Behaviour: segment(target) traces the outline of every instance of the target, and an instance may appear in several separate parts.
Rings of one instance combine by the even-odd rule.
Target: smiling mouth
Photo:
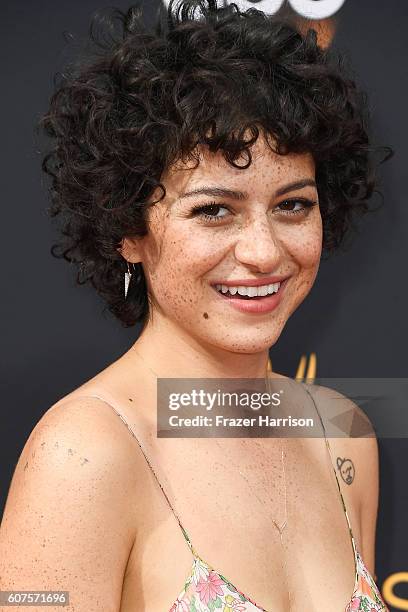
[[[212,287],[225,298],[233,298],[237,299],[258,301],[271,296],[279,292],[280,288],[286,283],[287,279],[283,280],[285,281],[257,286],[228,286],[220,284],[214,285]]]

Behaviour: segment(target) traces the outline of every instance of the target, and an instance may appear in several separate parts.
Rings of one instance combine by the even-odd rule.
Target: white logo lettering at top
[[[345,0],[289,0],[290,4],[294,10],[302,16],[313,19],[322,19],[330,17],[340,9],[345,2]]]
[[[322,19],[330,17],[342,7],[346,0],[289,0],[290,7],[300,15],[312,19]],[[285,0],[233,0],[241,11],[251,8],[256,8],[270,14],[275,14],[282,6]],[[163,0],[167,7],[170,0]],[[220,1],[220,6],[223,4]]]

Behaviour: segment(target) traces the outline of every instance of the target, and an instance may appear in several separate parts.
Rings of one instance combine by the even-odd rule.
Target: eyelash
[[[212,202],[204,205],[197,205],[191,209],[191,215],[194,217],[198,216],[207,221],[214,223],[221,222],[226,216],[218,217],[212,215],[208,215],[205,211],[212,208],[224,208],[231,212],[228,206],[222,203]],[[275,208],[283,204],[292,203],[294,204],[299,203],[303,204],[304,208],[293,211],[280,211],[285,215],[292,215],[303,214],[318,202],[305,198],[293,198],[291,199],[285,200],[279,203]]]

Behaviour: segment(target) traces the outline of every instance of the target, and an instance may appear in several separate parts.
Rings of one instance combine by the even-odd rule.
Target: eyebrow
[[[249,193],[215,186],[204,186],[185,193],[180,196],[180,200],[191,196],[204,195],[215,197],[225,197],[238,200],[245,200],[249,199]],[[301,189],[307,186],[309,186],[317,188],[316,182],[312,179],[303,179],[288,184],[276,190],[274,197],[277,197],[293,191]]]

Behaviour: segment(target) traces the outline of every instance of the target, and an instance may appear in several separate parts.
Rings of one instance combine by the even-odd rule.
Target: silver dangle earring
[[[124,285],[125,299],[126,299],[130,282],[132,275],[132,273],[129,266],[129,262],[127,262],[127,270],[124,274]],[[135,268],[135,266],[132,262],[133,268],[133,272]]]

